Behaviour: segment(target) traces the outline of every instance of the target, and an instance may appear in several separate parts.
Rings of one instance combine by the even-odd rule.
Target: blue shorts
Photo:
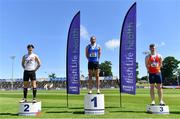
[[[162,77],[161,73],[149,73],[149,83],[152,84],[162,84]]]

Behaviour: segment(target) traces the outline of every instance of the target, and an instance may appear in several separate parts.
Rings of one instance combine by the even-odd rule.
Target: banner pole
[[[69,108],[69,104],[68,93],[67,94],[67,98],[66,96],[67,100],[67,108]]]
[[[119,96],[119,107],[122,108],[122,98],[121,89],[122,91],[121,86],[121,78],[119,78],[119,87],[120,91]],[[121,77],[121,72],[120,74],[121,70],[121,67],[120,70],[119,75],[120,73],[119,77]]]
[[[120,99],[119,97],[120,101],[120,108],[122,108],[122,99],[121,86],[121,79],[120,82]]]
[[[122,96],[120,91],[120,99],[119,97],[120,101],[120,108],[122,108]]]
[[[68,90],[68,79],[66,79],[66,102],[67,106],[66,104],[67,108],[69,108],[69,103]],[[66,67],[66,69],[67,69],[67,68]],[[67,77],[67,76],[66,75],[66,77]]]

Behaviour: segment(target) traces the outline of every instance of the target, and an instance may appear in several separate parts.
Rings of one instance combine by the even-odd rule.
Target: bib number
[[[96,53],[92,52],[92,54],[91,52],[89,56],[92,57],[97,57]]]
[[[158,67],[158,63],[156,62],[152,62],[151,65],[151,67]]]

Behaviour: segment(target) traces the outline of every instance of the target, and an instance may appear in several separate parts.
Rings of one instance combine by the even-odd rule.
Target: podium
[[[19,103],[19,115],[22,116],[36,116],[40,115],[41,111],[41,102],[39,101],[40,102],[32,103],[34,102],[29,102]]]
[[[153,114],[169,114],[169,107],[167,105],[163,106],[159,105],[147,105],[147,112]]]
[[[104,114],[105,112],[104,98],[104,94],[87,94],[86,96],[85,94],[84,103],[84,113],[87,114],[93,114],[95,115]]]

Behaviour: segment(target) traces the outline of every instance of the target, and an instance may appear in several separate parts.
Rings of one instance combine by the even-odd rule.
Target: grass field
[[[176,89],[168,89],[164,90],[164,98],[165,102],[169,105],[170,110],[170,114],[168,115],[158,115],[150,114],[146,113],[146,106],[150,101],[149,94],[149,90],[147,89],[137,89],[137,93],[135,96],[123,94],[122,97],[123,106],[121,109],[119,106],[119,94],[118,89],[114,90],[102,90],[102,93],[106,94],[105,95],[105,115],[84,115],[83,112],[83,105],[84,95],[85,95],[87,91],[86,90],[82,90],[80,95],[69,95],[69,108],[66,108],[66,95],[65,90],[59,91],[38,91],[38,100],[42,100],[42,112],[40,116],[38,117],[27,117],[19,116],[17,115],[18,109],[18,101],[21,99],[22,95],[22,91],[0,91],[0,119],[5,118],[180,118],[180,90]],[[31,98],[31,91],[29,91],[29,101]]]

